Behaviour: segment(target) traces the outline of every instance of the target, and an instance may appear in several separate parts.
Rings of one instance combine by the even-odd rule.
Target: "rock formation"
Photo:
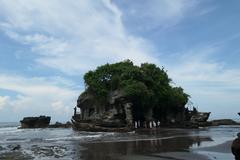
[[[209,117],[211,112],[197,112],[196,114],[192,115],[191,120],[191,122],[206,122],[207,121]]]
[[[94,96],[89,93],[84,93],[79,96],[77,103],[77,107],[81,109],[81,114],[75,114],[72,119],[75,127],[79,129],[83,128],[83,130],[93,130],[91,131],[97,130],[95,131],[102,130],[108,131],[115,130],[128,130],[127,127],[131,128],[132,122],[132,107],[131,109],[132,104],[125,99],[122,92],[118,90],[110,93],[108,99],[108,103],[104,105],[104,104],[99,103],[94,97]]]
[[[238,133],[237,136],[237,138],[233,140],[231,147],[231,150],[234,156],[235,156],[235,160],[239,160],[240,158],[240,133]]]
[[[79,114],[76,111],[73,117],[72,116],[73,127],[78,130],[93,131],[128,131],[135,128],[148,128],[157,127],[161,124],[161,126],[176,127],[198,128],[200,126],[207,126],[212,125],[207,121],[210,115],[210,112],[198,112],[197,110],[191,111],[188,110],[184,107],[180,107],[178,111],[172,113],[171,111],[165,111],[166,115],[165,118],[167,123],[163,123],[159,120],[154,119],[153,114],[154,108],[147,111],[143,113],[144,120],[138,119],[134,119],[133,112],[134,112],[132,103],[125,98],[122,90],[116,90],[109,93],[108,99],[108,103],[102,104],[97,101],[92,94],[86,91],[80,95],[77,102],[77,106],[80,110]]]
[[[116,90],[109,93],[108,99],[107,103],[103,104],[99,103],[92,94],[86,91],[79,96],[77,103],[77,108],[80,108],[80,113],[75,112],[74,116],[72,117],[73,127],[78,130],[99,131],[127,131],[136,128],[144,127],[145,128],[157,127],[161,122],[153,117],[154,108],[150,109],[143,113],[144,120],[139,119],[135,119],[133,115],[133,104],[124,96],[124,92],[120,90]],[[180,107],[178,111],[171,113],[171,111],[165,111],[165,113],[170,113],[165,115],[166,123],[162,123],[161,126],[176,125],[183,124],[185,120],[185,107]],[[203,117],[206,119],[209,117]]]
[[[44,128],[48,127],[51,119],[51,117],[47,116],[40,116],[38,117],[24,117],[23,120],[20,121],[21,125],[21,128]]]
[[[71,128],[72,127],[72,123],[68,121],[68,122],[64,123],[56,122],[55,124],[51,124],[47,127],[50,128]]]
[[[73,127],[79,130],[102,131],[115,131],[130,130],[134,128],[149,128],[161,126],[184,126],[186,121],[206,121],[210,115],[204,116],[207,114],[191,114],[185,107],[189,97],[181,87],[173,87],[171,84],[171,80],[168,76],[164,68],[160,68],[153,64],[144,63],[140,66],[135,66],[130,60],[125,61],[113,64],[107,64],[99,67],[94,71],[90,71],[84,75],[84,79],[86,87],[84,92],[79,97],[77,101],[77,105],[74,110],[74,114],[72,118]],[[76,111],[80,108],[80,112]]]
[[[210,121],[211,125],[212,126],[227,125],[240,125],[240,123],[237,122],[231,119],[217,119],[219,120],[214,120]]]

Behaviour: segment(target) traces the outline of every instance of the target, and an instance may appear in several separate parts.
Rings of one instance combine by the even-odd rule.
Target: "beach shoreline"
[[[13,159],[40,160],[50,159],[71,160],[138,160],[144,159],[149,160],[168,160],[172,159],[179,160],[199,160],[220,159],[224,160],[229,159],[234,159],[230,149],[231,141],[235,138],[236,134],[239,130],[240,126],[222,126],[218,127],[213,127],[198,129],[188,129],[160,128],[156,130],[139,130],[135,132],[123,133],[89,132],[77,132],[71,129],[52,128],[40,129],[18,129],[15,127],[11,128],[7,127],[0,130],[0,159],[3,160]]]

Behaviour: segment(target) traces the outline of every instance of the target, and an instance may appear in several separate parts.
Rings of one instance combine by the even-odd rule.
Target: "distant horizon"
[[[50,115],[54,121],[60,121],[64,122],[70,120],[79,95],[85,89],[83,76],[86,72],[106,63],[113,63],[127,59],[131,60],[137,65],[144,62],[153,63],[160,67],[164,67],[176,86],[180,86],[191,96],[191,100],[200,112],[211,112],[210,119],[219,119],[223,118],[234,119],[240,119],[238,115],[240,100],[240,51],[239,47],[240,35],[240,1],[230,1],[232,2],[213,0],[209,1],[205,0],[148,0],[131,1],[103,0],[98,1],[92,0],[87,1],[77,0],[64,0],[60,2],[56,0],[49,1],[45,0],[10,0],[6,1],[0,0],[0,122],[7,121],[18,121],[24,117],[29,116]]]

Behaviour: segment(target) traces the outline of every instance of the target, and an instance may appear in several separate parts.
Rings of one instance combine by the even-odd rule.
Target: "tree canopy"
[[[112,91],[117,90],[122,90],[126,98],[133,103],[134,109],[140,114],[143,112],[153,108],[156,112],[154,116],[159,119],[159,112],[162,112],[167,109],[176,110],[180,107],[184,107],[188,100],[189,96],[184,91],[181,87],[173,87],[171,84],[172,80],[169,78],[167,73],[163,67],[161,69],[154,64],[144,63],[139,66],[134,65],[130,60],[126,60],[121,62],[112,64],[106,64],[98,67],[96,70],[87,72],[84,76],[85,83],[87,90],[95,94],[96,98],[103,103],[107,101],[108,94]],[[142,115],[135,115],[140,116]]]

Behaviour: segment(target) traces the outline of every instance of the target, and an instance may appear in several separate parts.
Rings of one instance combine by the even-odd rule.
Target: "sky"
[[[236,0],[229,1],[207,0],[103,0],[0,0],[0,122],[17,122],[25,116],[50,115],[53,121],[66,121],[70,119],[78,97],[84,89],[83,75],[88,71],[106,63],[113,63],[128,59],[132,60],[137,65],[145,62],[157,64],[159,67],[164,66],[173,81],[173,85],[183,87],[186,93],[191,94],[191,100],[199,111],[212,112],[210,119],[227,118],[239,119],[236,112],[240,112],[240,47],[240,2]]]

